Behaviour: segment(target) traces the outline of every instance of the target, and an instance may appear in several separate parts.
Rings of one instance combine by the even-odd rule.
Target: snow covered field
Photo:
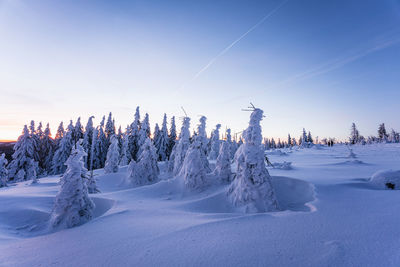
[[[50,233],[46,225],[58,188],[59,175],[40,179],[38,184],[32,185],[30,181],[0,189],[0,266],[254,266],[400,266],[400,190],[380,190],[367,181],[375,172],[384,169],[400,169],[400,144],[352,145],[356,158],[348,158],[349,150],[346,146],[323,147],[268,153],[272,163],[292,162],[291,169],[269,168],[279,205],[285,211],[256,214],[243,214],[234,209],[225,196],[229,185],[208,181],[208,187],[202,191],[184,192],[180,179],[169,179],[164,162],[160,163],[161,181],[155,184],[134,188],[124,185],[127,168],[123,166],[117,174],[104,174],[104,170],[97,170],[98,187],[103,193],[91,195],[96,207],[95,218],[82,226]]]

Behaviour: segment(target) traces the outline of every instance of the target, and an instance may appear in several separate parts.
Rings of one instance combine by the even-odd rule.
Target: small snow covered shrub
[[[160,172],[157,163],[158,156],[156,152],[156,149],[148,137],[143,145],[142,144],[141,151],[142,151],[137,162],[132,159],[128,167],[128,181],[135,186],[139,186],[154,183],[158,181],[158,176]]]
[[[68,228],[80,225],[92,219],[95,205],[89,197],[88,190],[85,179],[86,169],[84,167],[84,163],[83,158],[86,154],[80,144],[77,148],[73,148],[71,154],[66,162],[67,168],[62,178],[61,188],[56,197],[50,221],[52,227]]]
[[[181,176],[184,178],[184,183],[186,188],[193,190],[194,189],[198,189],[203,187],[206,181],[206,171],[202,157],[201,142],[196,139],[190,146],[187,152],[184,160],[183,165],[179,174]]]
[[[235,155],[235,164],[237,169],[235,178],[228,190],[228,196],[234,205],[239,207],[243,207],[245,212],[258,212],[275,211],[279,210],[277,200],[271,182],[271,178],[266,168],[264,160],[264,153],[261,142],[262,142],[262,138],[260,122],[263,117],[263,110],[255,108],[250,117],[249,127],[243,132],[244,142],[239,148]]]
[[[118,167],[120,159],[120,151],[117,137],[114,135],[112,135],[111,140],[111,144],[109,147],[107,154],[107,158],[106,160],[104,169],[105,173],[114,173],[118,172],[119,167]]]
[[[6,167],[8,161],[7,160],[5,157],[5,156],[4,152],[0,157],[0,188],[3,187],[7,186],[8,171]]]
[[[379,171],[373,174],[373,175],[370,180],[370,183],[376,187],[380,189],[399,190],[400,190],[400,170],[382,170],[384,171]]]
[[[230,182],[232,177],[231,164],[230,147],[229,143],[225,141],[221,144],[219,154],[216,161],[216,165],[213,174],[217,176],[220,180],[226,182]]]

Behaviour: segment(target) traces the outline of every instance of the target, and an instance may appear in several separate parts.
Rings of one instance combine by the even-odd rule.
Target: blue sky
[[[182,116],[181,106],[185,107],[194,127],[200,115],[208,116],[208,131],[218,122],[237,133],[247,126],[249,113],[241,111],[250,101],[265,111],[266,117],[262,124],[265,136],[284,137],[289,133],[298,137],[304,127],[316,136],[346,138],[353,120],[358,126],[362,135],[376,134],[377,124],[385,121],[388,128],[400,130],[399,107],[400,89],[400,0],[366,1],[319,1],[315,0],[293,1],[108,1],[0,0],[0,105],[2,115],[0,119],[0,139],[16,139],[25,123],[31,120],[49,122],[54,132],[60,120],[67,122],[80,116],[84,122],[93,114],[99,122],[102,115],[112,111],[118,124],[125,126],[132,121],[135,107],[140,104],[142,112],[149,112],[152,125],[161,121],[163,114]],[[280,5],[279,9],[236,43],[235,41]]]

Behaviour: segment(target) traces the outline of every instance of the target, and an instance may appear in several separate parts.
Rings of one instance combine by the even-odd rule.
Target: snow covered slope
[[[385,145],[352,146],[357,159],[347,157],[350,151],[344,146],[303,149],[269,154],[270,162],[292,162],[292,170],[269,168],[279,204],[285,211],[256,214],[242,214],[235,209],[226,198],[227,185],[210,180],[205,190],[188,192],[183,190],[181,179],[171,179],[164,171],[166,166],[161,162],[161,181],[155,184],[133,188],[125,185],[126,167],[120,168],[119,172],[105,175],[103,170],[95,171],[101,193],[90,195],[95,203],[94,219],[81,226],[51,233],[46,223],[52,208],[55,196],[59,188],[57,176],[42,178],[36,186],[26,182],[0,189],[0,266],[227,266],[400,266],[400,214],[400,190],[378,190],[367,182],[373,173],[383,169],[399,169],[400,146],[395,144]]]

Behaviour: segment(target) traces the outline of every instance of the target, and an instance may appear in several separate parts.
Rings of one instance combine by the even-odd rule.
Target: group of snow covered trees
[[[119,165],[127,165],[134,160],[139,165],[141,153],[148,148],[144,144],[150,139],[152,147],[152,151],[157,161],[165,161],[170,159],[174,149],[177,137],[175,117],[171,118],[169,130],[167,128],[167,118],[165,114],[160,128],[157,123],[151,136],[149,117],[147,113],[141,121],[139,107],[137,107],[133,122],[122,133],[121,126],[116,132],[115,121],[110,113],[106,121],[105,115],[98,126],[94,127],[93,116],[89,118],[85,128],[82,125],[79,117],[74,126],[71,120],[66,130],[61,122],[53,139],[48,123],[44,131],[41,123],[35,128],[35,122],[31,121],[30,126],[24,126],[22,134],[14,146],[14,152],[8,166],[5,158],[2,162],[4,171],[1,172],[2,185],[4,181],[15,182],[30,180],[36,181],[37,177],[62,174],[67,170],[66,162],[78,141],[82,139],[82,146],[86,154],[83,158],[85,168],[90,170],[104,168],[106,172],[117,172]],[[201,139],[202,149],[212,159],[216,159],[218,155],[220,133],[220,125],[217,125],[210,139],[205,136],[205,116],[203,125],[196,134]],[[181,139],[188,139],[191,143],[194,137],[190,136],[189,127],[186,133],[180,133]],[[175,153],[172,157],[174,161],[182,163],[183,159]],[[188,146],[182,143],[177,150],[187,151]],[[227,137],[230,143],[237,145],[236,141],[232,141],[228,130]],[[235,150],[233,145],[231,151]]]
[[[391,129],[390,133],[388,134],[384,123],[379,124],[377,134],[379,135],[375,136],[369,136],[366,138],[360,134],[357,128],[355,123],[352,123],[349,140],[349,144],[353,145],[356,144],[361,144],[366,145],[364,144],[381,143],[400,143],[400,133],[395,131],[394,129]]]
[[[318,143],[318,140],[315,142],[309,130],[308,134],[304,128],[301,136],[300,136],[297,141],[296,138],[292,138],[290,134],[288,134],[288,136],[287,140],[282,140],[279,138],[276,142],[274,138],[264,138],[264,142],[263,142],[265,150],[275,149],[286,148],[297,146],[304,148],[306,148],[310,147],[315,143]]]

